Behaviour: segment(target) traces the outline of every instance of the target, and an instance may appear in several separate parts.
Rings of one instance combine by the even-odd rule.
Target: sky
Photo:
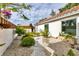
[[[14,23],[15,24],[27,24],[31,23],[34,24],[43,18],[45,18],[49,16],[52,10],[57,11],[58,9],[63,7],[64,6],[66,5],[63,3],[31,3],[29,4],[33,7],[31,7],[31,11],[27,10],[24,10],[24,14],[31,20],[25,20],[21,18],[20,19],[18,15],[17,17],[17,13],[15,12],[12,13],[10,21]]]

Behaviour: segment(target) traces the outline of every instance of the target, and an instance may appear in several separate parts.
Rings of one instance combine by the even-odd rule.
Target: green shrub
[[[32,32],[33,36],[40,36],[40,33],[38,32]]]
[[[22,39],[26,37],[33,37],[35,35],[31,32],[26,32],[28,33],[25,33],[23,37],[22,38]]]
[[[26,30],[25,32],[24,28],[18,26],[17,28],[16,26],[16,33],[20,36],[24,34],[25,34]]]
[[[65,37],[65,39],[73,39],[73,36],[69,34],[66,34]]]
[[[48,37],[49,35],[49,34],[48,30],[43,30],[45,31],[41,31],[41,35],[45,37]]]
[[[70,34],[66,34],[62,32],[63,33],[59,33],[59,37],[60,36],[64,37],[65,40],[72,39],[73,41],[74,37],[74,36]]]
[[[65,36],[65,34],[66,33],[63,32],[59,33],[59,36]]]
[[[34,38],[30,37],[26,37],[22,38],[21,42],[21,46],[28,47],[32,46],[36,43],[35,42]]]
[[[67,54],[69,56],[75,56],[75,54],[72,49],[70,49]]]
[[[40,36],[40,33],[36,32],[29,32],[25,33],[26,34],[22,37],[28,37],[29,36],[33,37],[36,36]]]
[[[29,32],[28,32],[24,34],[23,38],[26,37],[33,37],[34,36],[33,33]]]

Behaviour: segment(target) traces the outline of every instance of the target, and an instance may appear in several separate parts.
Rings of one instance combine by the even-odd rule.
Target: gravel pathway
[[[64,56],[66,56],[69,50],[72,49],[70,45],[67,41],[61,41],[63,42],[51,43],[49,45],[47,45],[55,51],[55,55],[60,56],[66,55]],[[74,52],[76,56],[79,56],[79,51],[75,49],[73,49]]]
[[[70,45],[66,42],[58,42],[56,43],[52,43],[48,45],[48,46],[54,50],[55,51],[55,55],[61,56],[67,53],[70,49]]]
[[[15,39],[9,48],[4,52],[3,56],[30,56],[31,55],[33,51],[33,47],[28,47],[30,48],[26,47],[21,47],[20,44],[20,40],[16,39]]]
[[[34,52],[33,50],[32,56],[46,56],[44,50],[43,49],[37,41],[36,42],[36,43],[34,47]]]
[[[26,47],[21,47],[20,44],[20,40],[19,39],[15,39],[11,45],[12,46],[8,47],[8,49],[4,52],[3,56],[45,56],[45,52],[44,52],[42,47],[41,47],[37,41],[36,42],[35,46],[29,47],[30,48]]]

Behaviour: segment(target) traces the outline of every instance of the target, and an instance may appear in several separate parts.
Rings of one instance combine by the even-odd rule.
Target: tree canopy
[[[69,3],[67,4],[62,8],[59,9],[60,12],[62,12],[75,6],[79,5],[79,3]]]
[[[52,16],[56,15],[55,14],[54,10],[52,10],[50,15]]]

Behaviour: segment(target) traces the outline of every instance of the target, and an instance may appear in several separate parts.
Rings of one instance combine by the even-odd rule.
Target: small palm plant
[[[75,45],[77,45],[77,40],[74,35],[70,34],[59,34],[65,38],[63,39],[70,43],[72,49],[73,48],[74,48]]]
[[[47,29],[43,31],[41,31],[41,35],[47,38],[49,35],[49,31]]]
[[[48,36],[49,38],[49,33],[47,29],[43,31],[41,31],[41,35],[45,38],[43,38],[43,43],[48,44],[49,43],[49,39]]]
[[[66,40],[72,40],[74,45],[78,44],[77,43],[77,38],[76,40],[75,36],[68,34],[67,34],[64,36]]]
[[[67,54],[69,56],[75,56],[75,54],[72,49],[70,49]]]

